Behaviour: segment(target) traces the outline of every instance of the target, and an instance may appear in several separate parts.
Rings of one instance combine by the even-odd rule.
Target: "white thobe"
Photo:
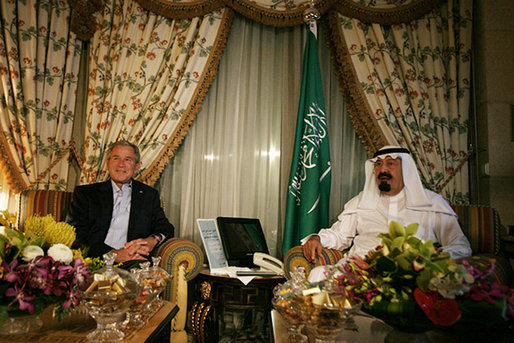
[[[345,206],[345,210],[338,216],[338,220],[328,229],[323,229],[318,233],[322,247],[341,250],[351,247],[349,255],[356,254],[364,257],[368,251],[374,249],[381,243],[381,239],[377,237],[379,233],[387,233],[390,221],[396,221],[405,226],[415,222],[419,224],[418,230],[415,236],[425,241],[431,239],[442,246],[442,250],[450,253],[452,259],[458,259],[471,256],[471,250],[469,242],[461,230],[456,215],[443,198],[435,193],[426,190],[434,205],[434,210],[427,210],[411,209],[406,207],[405,193],[403,190],[398,194],[394,196],[381,195],[377,204],[376,209],[368,210],[359,209],[360,195],[350,200]],[[313,235],[309,235],[300,242],[304,244]]]

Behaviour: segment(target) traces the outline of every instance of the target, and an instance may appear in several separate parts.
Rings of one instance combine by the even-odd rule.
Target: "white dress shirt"
[[[130,213],[131,203],[132,186],[131,182],[127,184],[123,184],[121,190],[111,179],[113,191],[113,209],[111,223],[106,237],[104,243],[115,249],[122,249],[127,241],[127,237]]]

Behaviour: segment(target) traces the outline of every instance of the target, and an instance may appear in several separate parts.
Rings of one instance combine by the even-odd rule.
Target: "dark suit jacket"
[[[67,221],[76,228],[76,243],[89,247],[88,256],[93,257],[100,256],[113,249],[104,243],[111,222],[113,207],[113,192],[111,180],[88,185],[76,186]],[[132,180],[132,188],[131,203],[127,242],[139,238],[146,238],[152,234],[162,233],[168,238],[173,236],[174,228],[167,219],[161,205],[158,191],[140,182]]]

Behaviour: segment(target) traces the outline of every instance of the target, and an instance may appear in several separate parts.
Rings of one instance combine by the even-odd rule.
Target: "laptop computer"
[[[230,266],[256,268],[257,267],[253,262],[253,256],[255,252],[269,253],[264,234],[259,219],[255,218],[219,217],[216,220],[226,258]]]

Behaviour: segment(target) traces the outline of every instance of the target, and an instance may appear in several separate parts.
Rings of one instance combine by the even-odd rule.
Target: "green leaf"
[[[422,243],[422,242],[419,238],[410,236],[412,237],[410,237],[407,238],[407,242],[414,250],[419,251],[421,247]]]
[[[400,223],[393,221],[392,220],[389,226],[389,233],[392,239],[393,238],[400,236],[405,236],[405,229]]]
[[[431,278],[432,278],[432,273],[430,270],[426,269],[420,273],[416,279],[416,283],[419,288],[424,292],[428,290],[428,286]]]
[[[13,229],[7,228],[5,228],[5,232],[7,236],[7,237],[12,238],[16,238],[21,240],[24,239],[24,236],[22,232]]]
[[[0,327],[1,327],[3,323],[7,318],[8,316],[7,305],[0,305]]]
[[[402,290],[401,293],[401,298],[404,302],[405,301],[409,300],[409,294]]]
[[[396,260],[398,264],[402,269],[406,271],[410,271],[412,270],[411,263],[405,256],[399,256],[401,257],[397,257]]]
[[[378,259],[377,264],[377,268],[379,271],[386,272],[391,272],[396,270],[396,266],[395,262],[388,258],[384,256],[382,256]]]
[[[388,247],[389,249],[391,246],[393,241],[387,236],[382,236],[384,237],[380,237],[378,238],[382,238],[382,244]],[[391,250],[390,248],[389,250]]]
[[[406,234],[410,236],[411,236],[417,233],[419,224],[417,223],[411,223],[413,224],[409,224],[405,229]]]
[[[5,260],[5,246],[8,241],[7,237],[2,235],[0,235],[0,258],[3,260]]]
[[[376,236],[379,238],[383,238],[381,239],[385,238],[389,238],[389,234],[387,233],[381,233]]]
[[[484,318],[488,318],[485,324],[491,327],[504,323],[506,314],[506,297],[496,300],[494,306],[484,301],[480,302],[469,299],[463,299],[459,301],[459,308],[462,312],[462,316],[459,323],[471,325],[479,323],[480,324],[484,324]]]
[[[405,237],[404,236],[400,236],[393,239],[391,247],[391,250],[397,249],[401,251],[403,251],[403,249],[402,248],[405,241]]]
[[[436,263],[434,263],[430,261],[426,261],[426,268],[437,272],[444,273],[445,271],[443,267]]]

